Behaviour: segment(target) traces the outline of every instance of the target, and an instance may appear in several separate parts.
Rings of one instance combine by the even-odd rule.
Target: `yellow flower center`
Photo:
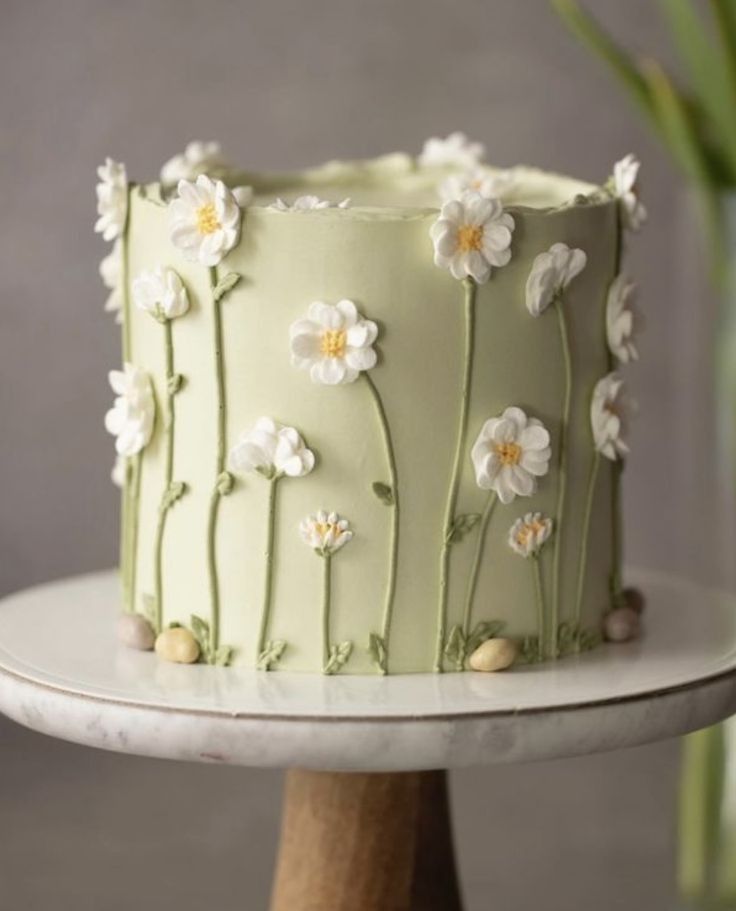
[[[459,250],[465,253],[480,250],[483,240],[483,227],[468,225],[463,225],[458,229],[457,236],[457,245]]]
[[[196,214],[197,222],[197,228],[200,234],[205,235],[211,234],[220,229],[221,225],[217,217],[215,207],[213,203],[207,203],[198,209]]]
[[[517,444],[510,441],[505,443],[495,444],[494,449],[500,460],[503,465],[510,466],[518,464],[521,458],[522,452],[522,448]]]
[[[516,538],[517,542],[520,546],[525,547],[532,536],[539,534],[544,531],[544,526],[542,522],[535,520],[530,523],[524,524],[517,534]]]
[[[346,347],[346,332],[343,330],[326,330],[322,335],[320,347],[321,352],[325,357],[334,358],[340,358],[344,356]]]
[[[336,537],[339,533],[339,529],[336,523],[323,523],[317,522],[314,526],[315,530],[323,541],[331,531]]]

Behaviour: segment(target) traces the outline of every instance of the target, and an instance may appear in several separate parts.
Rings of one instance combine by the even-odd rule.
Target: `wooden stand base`
[[[450,822],[446,771],[380,774],[310,772],[295,770],[287,773],[280,845],[270,911],[461,911]]]

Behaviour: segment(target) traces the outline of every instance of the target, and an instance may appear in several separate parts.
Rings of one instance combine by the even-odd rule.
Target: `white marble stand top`
[[[153,654],[130,651],[116,645],[113,627],[119,601],[116,574],[106,572],[64,580],[22,592],[0,601],[0,711],[29,728],[86,745],[147,756],[270,767],[303,767],[338,770],[422,770],[568,756],[624,747],[686,733],[736,713],[736,596],[710,591],[683,581],[645,571],[629,575],[647,593],[646,634],[639,643],[606,647],[550,666],[520,667],[503,673],[388,676],[324,676],[162,664]]]

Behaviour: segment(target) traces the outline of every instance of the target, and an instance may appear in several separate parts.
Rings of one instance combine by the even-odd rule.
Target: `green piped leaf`
[[[190,620],[191,631],[199,645],[202,657],[206,663],[211,664],[210,627],[207,621],[196,615],[191,615]]]
[[[465,658],[467,651],[467,641],[463,630],[461,626],[456,624],[451,629],[445,645],[444,652],[446,656],[455,666],[456,670],[462,670],[464,666]]]
[[[224,496],[230,494],[234,486],[234,477],[231,472],[224,471],[217,477],[216,488],[219,494]]]
[[[479,521],[481,517],[478,513],[461,514],[455,518],[447,534],[446,543],[453,544],[460,542],[475,526]]]
[[[160,511],[165,511],[169,509],[183,496],[187,489],[185,482],[176,481],[171,483],[163,495],[160,506]]]
[[[323,674],[330,675],[337,673],[345,664],[348,660],[352,652],[353,644],[351,641],[344,641],[338,644],[333,644],[330,648],[328,661],[323,670]]]
[[[231,663],[234,651],[234,649],[230,646],[224,645],[219,647],[214,657],[214,663],[216,666],[225,667]]]
[[[283,640],[269,640],[258,658],[257,667],[260,670],[268,671],[279,662],[288,644]]]
[[[385,675],[387,668],[387,652],[384,639],[379,635],[375,633],[370,633],[369,640],[368,651],[372,661],[381,672]]]
[[[215,302],[219,302],[238,284],[242,277],[241,273],[229,272],[218,281],[213,291],[213,298]]]
[[[171,395],[176,394],[182,387],[184,380],[183,374],[175,373],[168,378],[167,383],[167,392]]]
[[[538,663],[542,660],[539,654],[539,640],[538,636],[527,636],[519,641],[519,652],[517,660],[517,664],[533,664]]]
[[[489,639],[494,638],[502,631],[505,625],[503,621],[480,621],[476,625],[468,637],[466,644],[466,656],[472,654],[481,644]]]
[[[157,632],[157,600],[155,596],[144,592],[141,597],[142,608],[141,613]]]
[[[376,481],[372,485],[372,489],[377,498],[386,505],[394,505],[395,501],[394,494],[391,486],[385,483]]]

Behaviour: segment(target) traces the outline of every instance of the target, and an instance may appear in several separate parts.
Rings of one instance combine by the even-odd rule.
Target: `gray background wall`
[[[96,270],[106,247],[93,232],[95,166],[108,154],[125,161],[133,178],[146,178],[191,138],[219,138],[230,158],[249,168],[289,168],[334,157],[364,157],[395,149],[418,150],[425,136],[463,129],[486,143],[494,164],[527,162],[602,181],[615,159],[634,149],[642,156],[650,226],[632,245],[630,265],[640,282],[649,325],[641,364],[630,373],[641,403],[626,480],[626,541],[632,561],[713,580],[721,572],[707,539],[688,533],[688,517],[709,515],[716,499],[701,433],[708,433],[704,394],[714,302],[697,264],[698,227],[668,161],[601,70],[562,30],[544,0],[273,0],[263,3],[228,0],[0,0],[0,594],[41,580],[112,564],[117,546],[116,495],[108,480],[113,448],[101,422],[110,397],[105,372],[118,361],[119,342]],[[0,875],[4,907],[76,909],[179,908],[257,909],[265,906],[277,821],[279,776],[274,773],[206,769],[104,755],[47,740],[0,721]],[[454,778],[459,840],[470,908],[523,909],[542,893],[548,908],[670,908],[676,744],[666,744],[622,754],[521,768],[467,772]],[[591,0],[588,5],[631,44],[668,55],[654,2]],[[235,887],[250,899],[230,898]]]

